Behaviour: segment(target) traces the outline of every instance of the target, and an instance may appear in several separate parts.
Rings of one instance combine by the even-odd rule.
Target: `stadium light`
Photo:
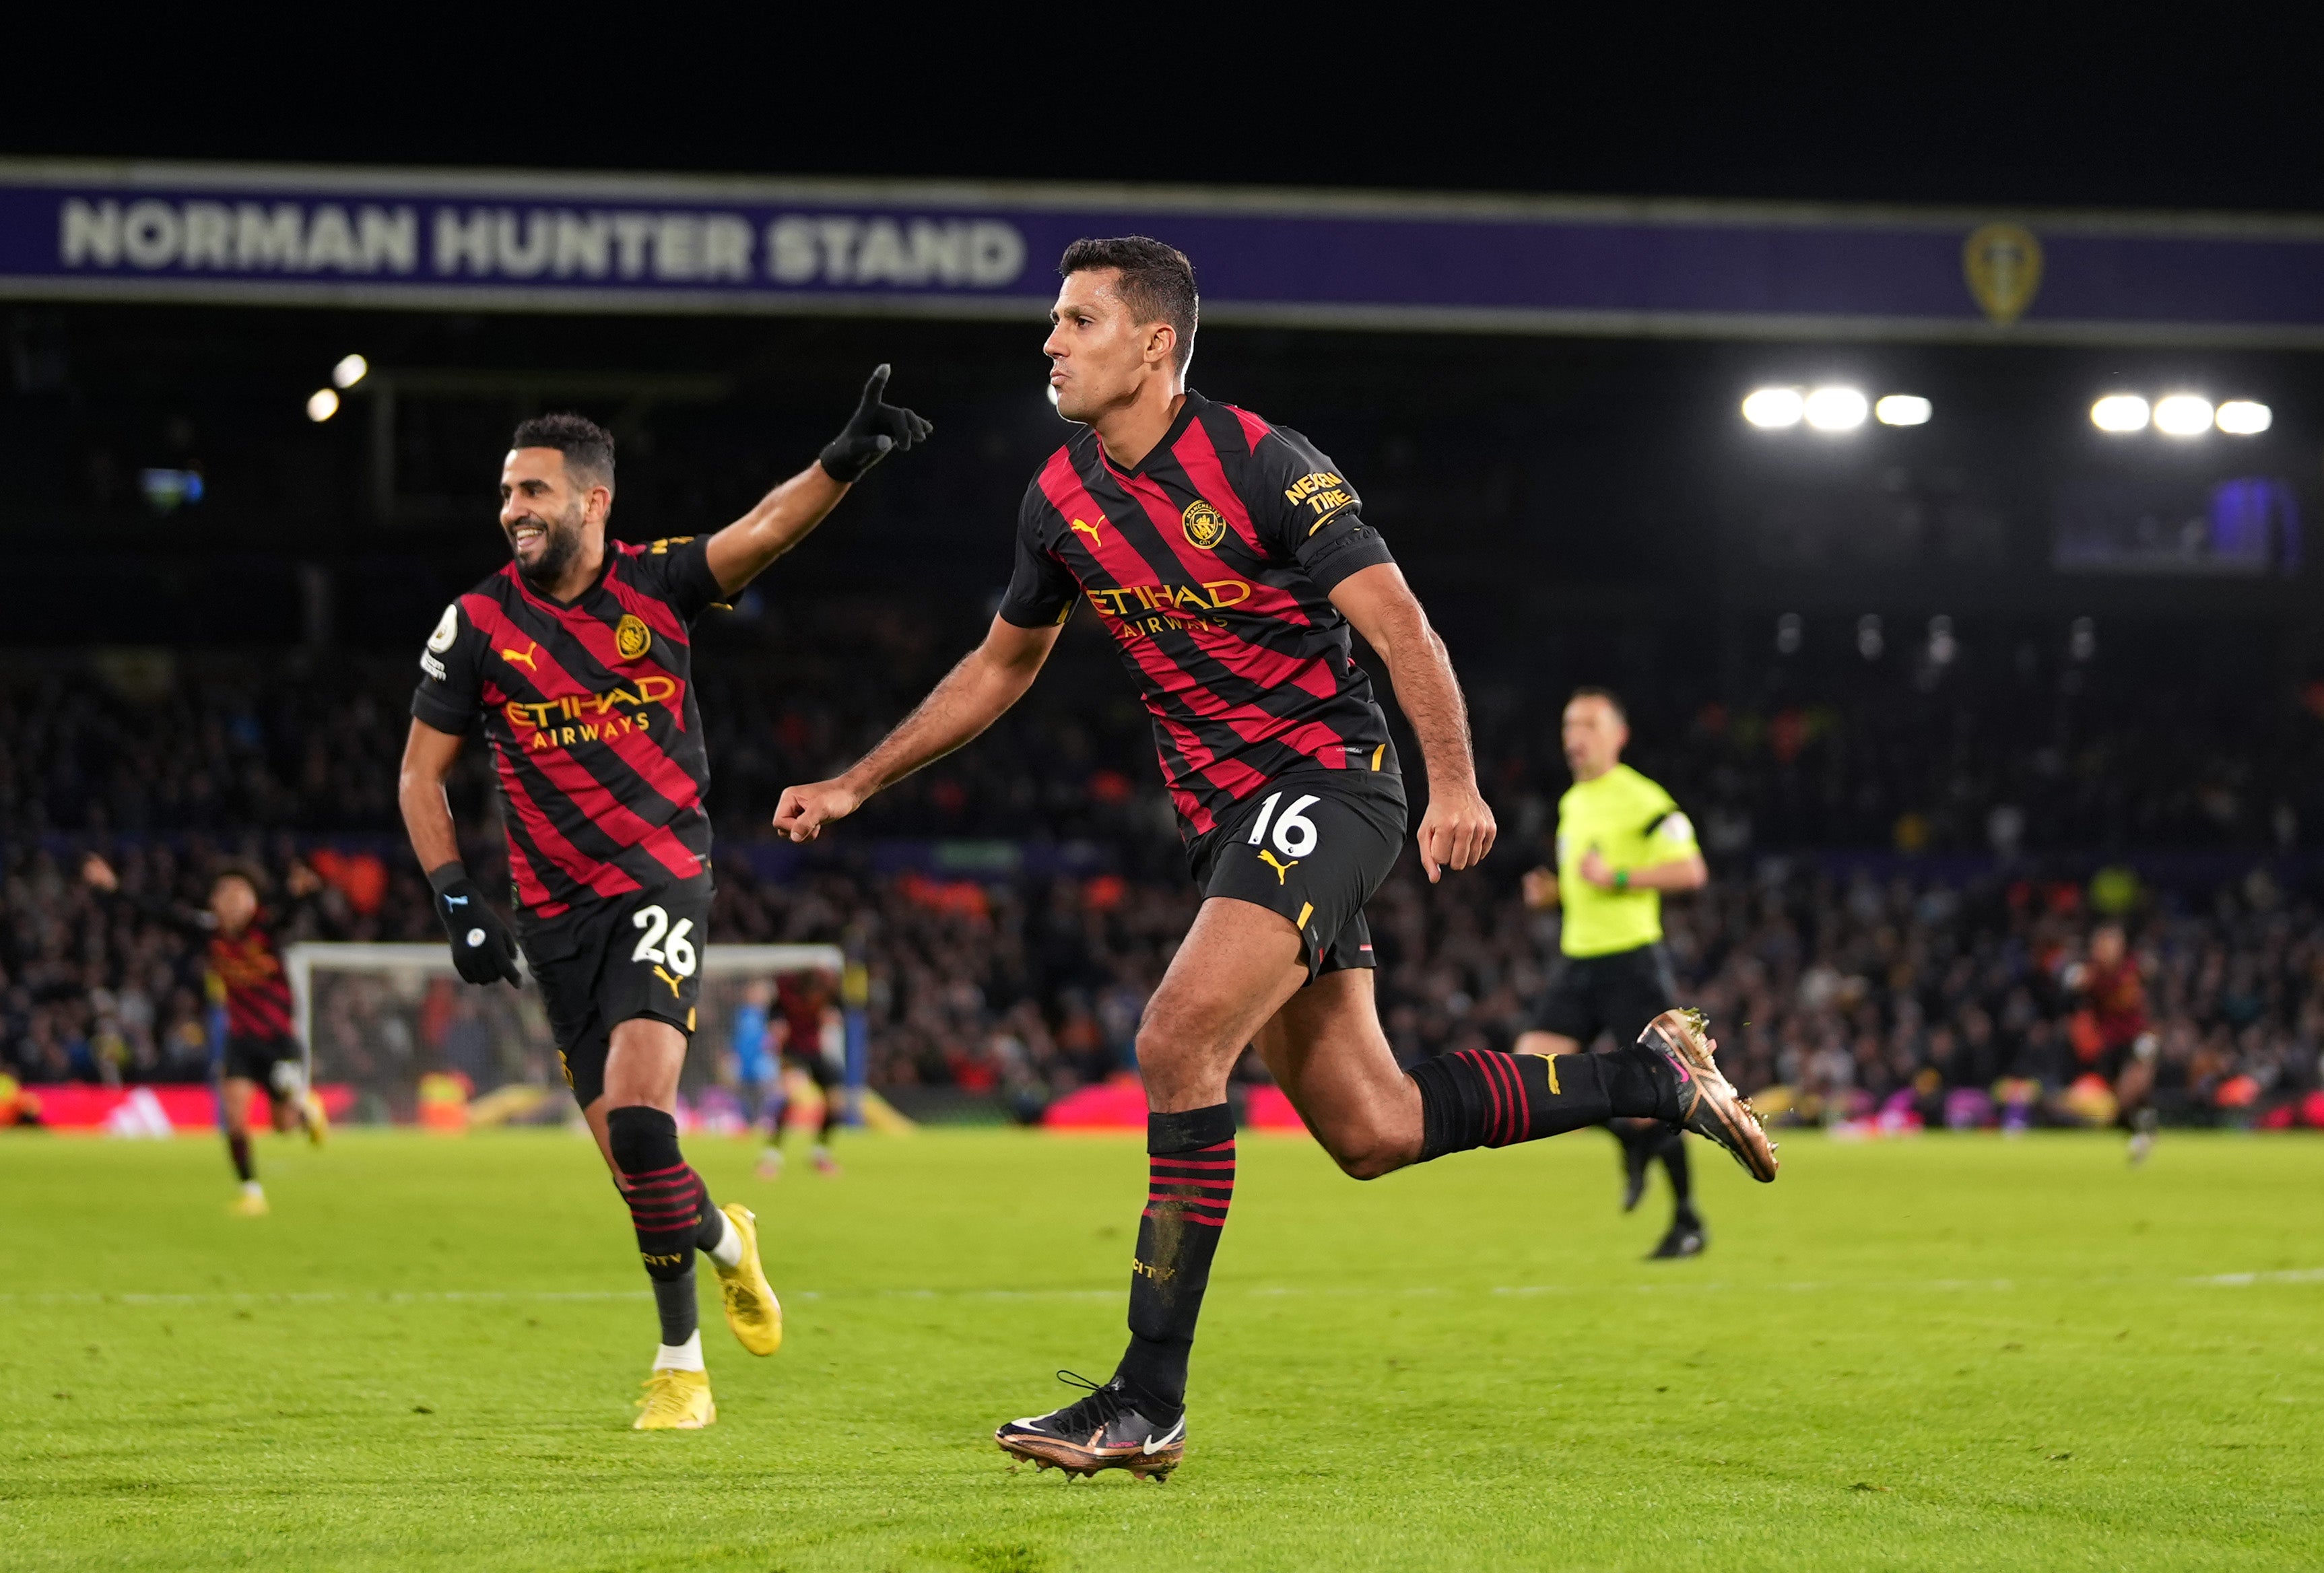
[[[1952,621],[1949,616],[1941,614],[1932,618],[1929,624],[1927,650],[1930,662],[1938,667],[1949,666],[1959,655],[1959,644],[1954,631]]]
[[[366,358],[359,354],[350,354],[340,360],[334,368],[332,374],[333,384],[339,390],[350,389],[363,379],[370,370]]]
[[[323,388],[315,391],[306,402],[306,413],[309,420],[318,424],[329,420],[338,411],[340,401],[338,393],[331,388]]]
[[[1877,400],[1872,409],[1876,419],[1883,424],[1896,427],[1916,426],[1927,423],[1932,416],[1932,402],[1925,397],[1905,394],[1889,394]]]
[[[2243,400],[2230,400],[2220,404],[2215,414],[2215,423],[2221,432],[2235,435],[2255,435],[2266,431],[2272,426],[2272,410],[2266,404]]]
[[[1775,645],[1779,654],[1789,655],[1796,653],[1803,644],[1803,621],[1798,613],[1787,612],[1781,615],[1777,621]]]
[[[2157,430],[2172,437],[2190,437],[2201,435],[2211,429],[2216,411],[2210,401],[2198,395],[2181,393],[2167,396],[2158,400],[2153,408],[2153,421]]]
[[[1882,620],[1878,614],[1867,614],[1858,619],[1857,632],[1857,647],[1862,658],[1868,662],[1879,659],[1885,649],[1885,641]]]
[[[1764,428],[1782,428],[1797,425],[1803,418],[1805,401],[1798,388],[1772,387],[1756,390],[1745,399],[1741,406],[1744,418],[1753,426]]]
[[[2150,421],[2150,407],[2145,398],[2134,394],[2115,394],[2103,397],[2095,401],[2090,409],[2090,419],[2099,429],[2111,433],[2127,433],[2144,429]]]
[[[1809,393],[1804,402],[1804,417],[1808,425],[1819,430],[1831,431],[1853,430],[1865,423],[1869,407],[1865,395],[1857,389],[1842,386],[1819,387]]]

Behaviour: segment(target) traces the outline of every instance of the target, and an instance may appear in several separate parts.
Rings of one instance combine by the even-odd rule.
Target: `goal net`
[[[569,1118],[571,1105],[540,993],[520,955],[522,988],[466,986],[442,944],[311,943],[290,946],[284,959],[293,995],[294,1024],[316,1084],[344,1083],[355,1091],[354,1120],[464,1128],[466,1125]],[[841,1074],[851,1106],[863,1081],[862,990],[838,946],[816,944],[713,944],[703,948],[696,1026],[680,1083],[683,1124],[716,1129],[739,1127],[744,1111],[736,1081],[738,1016],[755,1036],[757,1022],[772,1021],[776,1033],[816,1031],[816,1047]]]

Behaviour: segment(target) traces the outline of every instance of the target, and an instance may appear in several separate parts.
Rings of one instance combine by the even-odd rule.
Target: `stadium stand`
[[[2310,1119],[2324,1026],[2324,919],[2310,894],[2324,812],[2311,799],[2324,725],[2313,691],[2254,678],[2243,708],[2041,650],[1931,687],[1778,671],[1757,697],[1643,706],[1637,758],[1695,811],[1717,870],[1708,894],[1671,906],[1672,941],[1687,986],[1725,1027],[1737,1077],[1805,1118],[1969,1123],[2076,1118],[2076,1004],[2060,980],[2098,920],[2122,915],[2146,970],[2165,1111],[2179,1119]],[[723,841],[715,934],[730,941],[854,941],[871,965],[872,1082],[886,1089],[946,1088],[1027,1118],[1063,1093],[1130,1069],[1137,1016],[1193,904],[1144,758],[1143,719],[1126,704],[1084,701],[1072,671],[991,738],[876,802],[849,835],[807,853],[758,837],[758,818],[779,787],[857,747],[951,652],[941,630],[899,615],[843,651],[817,635],[858,614],[839,609],[722,662],[706,680]],[[200,869],[221,852],[312,863],[328,888],[297,938],[433,940],[435,925],[392,820],[392,779],[409,678],[401,660],[98,653],[12,668],[0,687],[0,832],[9,847],[0,948],[0,1057],[23,1082],[198,1081],[207,1064],[199,954],[181,938],[98,906],[73,878],[79,850],[106,846],[132,889],[198,895]],[[1554,689],[1534,704],[1480,707],[1480,740],[1508,838],[1483,876],[1426,886],[1407,865],[1373,903],[1388,1031],[1404,1058],[1512,1040],[1554,953],[1554,916],[1526,914],[1514,895],[1565,780],[1547,711]],[[374,1069],[410,1077],[464,1057],[448,1010]],[[482,800],[481,755],[457,787]]]

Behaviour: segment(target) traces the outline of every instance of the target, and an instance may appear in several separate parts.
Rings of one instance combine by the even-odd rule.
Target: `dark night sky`
[[[982,13],[972,25],[925,27],[909,10],[862,7],[800,27],[794,9],[774,23],[646,33],[629,13],[526,29],[366,18],[364,33],[213,25],[59,48],[56,72],[16,71],[0,102],[0,152],[392,163],[1171,181],[1910,202],[2324,211],[2324,113],[2312,76],[2319,29],[2257,7],[2196,8],[2171,27],[2134,23],[2129,8],[1935,8],[1920,25],[1873,23],[1863,5],[1810,21],[1697,23],[1673,14],[1626,35],[1580,35],[1554,22],[1506,26],[1447,14],[1438,34],[1415,37],[1408,11],[1379,24],[1227,21],[1180,10],[1056,18],[1016,32]]]

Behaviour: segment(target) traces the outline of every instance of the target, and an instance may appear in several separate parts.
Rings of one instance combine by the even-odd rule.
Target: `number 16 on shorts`
[[[694,921],[684,917],[673,924],[667,909],[658,903],[641,907],[632,915],[632,924],[641,933],[631,955],[632,961],[651,968],[652,976],[668,988],[673,1003],[682,997],[687,980],[695,976],[699,961],[693,938]]]

